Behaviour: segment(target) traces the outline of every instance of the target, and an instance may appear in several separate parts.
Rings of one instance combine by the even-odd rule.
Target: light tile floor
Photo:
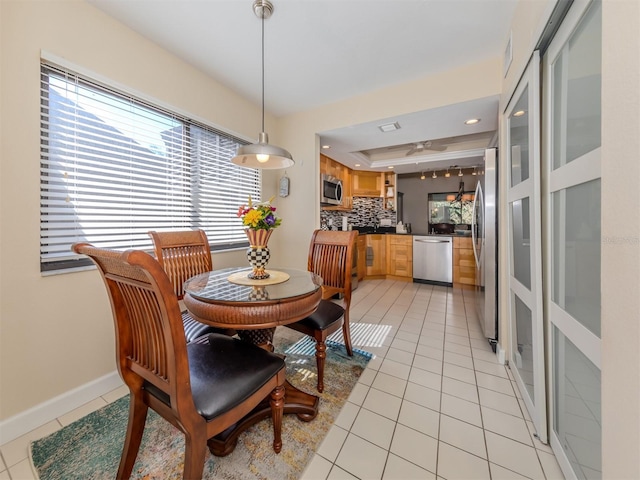
[[[365,280],[354,293],[351,311],[352,339],[355,347],[375,354],[336,421],[303,475],[303,479],[403,479],[564,479],[563,475],[549,446],[543,444],[533,436],[534,428],[509,369],[499,363],[483,334],[475,313],[474,291],[386,280]]]
[[[533,437],[533,426],[509,370],[498,363],[482,333],[474,312],[473,291],[387,280],[365,280],[354,293],[351,312],[353,346],[375,354],[339,416],[304,473],[302,479],[403,479],[560,479],[564,478],[550,448]],[[28,459],[29,441],[43,437],[125,395],[127,391],[122,387],[83,406],[11,442],[0,446],[0,480],[31,480],[35,478]]]

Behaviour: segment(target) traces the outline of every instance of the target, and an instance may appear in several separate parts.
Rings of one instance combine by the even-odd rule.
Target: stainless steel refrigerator
[[[472,233],[473,247],[476,265],[476,308],[478,317],[486,337],[495,352],[498,336],[497,309],[497,238],[498,234],[497,223],[497,152],[495,148],[485,150],[484,176],[477,184],[473,204]]]

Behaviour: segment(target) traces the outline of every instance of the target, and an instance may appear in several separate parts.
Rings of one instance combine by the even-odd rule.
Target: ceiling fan
[[[421,153],[427,150],[436,151],[444,151],[447,147],[444,145],[439,145],[429,140],[427,141],[414,143],[412,148],[404,155],[409,156],[417,153]]]

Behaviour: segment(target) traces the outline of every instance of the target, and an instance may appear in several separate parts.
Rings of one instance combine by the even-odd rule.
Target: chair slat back
[[[323,279],[323,289],[333,294],[337,293],[350,294],[351,290],[351,274],[352,270],[355,238],[359,234],[354,231],[333,231],[315,230],[312,236],[308,260],[308,270],[320,275]]]
[[[74,244],[73,251],[89,256],[97,266],[105,283],[111,304],[116,333],[116,345],[118,357],[118,367],[125,383],[139,385],[143,379],[151,383],[170,396],[174,395],[181,378],[188,378],[188,363],[186,349],[186,342],[177,298],[166,274],[157,261],[145,252],[130,250],[123,253],[94,247],[88,244]]]
[[[183,299],[184,293],[183,285],[186,280],[198,274],[213,270],[210,248],[206,233],[202,230],[186,230],[184,231],[162,232],[149,231],[149,234],[153,241],[155,254],[158,261],[167,274],[179,299]]]

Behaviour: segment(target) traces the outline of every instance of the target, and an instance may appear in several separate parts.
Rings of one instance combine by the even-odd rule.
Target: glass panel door
[[[539,438],[542,442],[547,443],[547,420],[544,357],[544,337],[542,311],[542,269],[540,163],[540,118],[539,53],[535,51],[513,96],[504,113],[504,122],[507,147],[509,243],[509,323],[511,342],[509,350],[509,364]]]
[[[601,126],[601,1],[575,1],[550,45],[543,61],[545,102],[545,142],[543,168],[547,179],[544,186],[546,239],[546,296],[549,300],[548,308],[550,353],[549,358],[551,382],[550,402],[551,416],[550,443],[566,478],[602,479],[601,454],[601,340],[600,336],[601,228],[600,136]]]

